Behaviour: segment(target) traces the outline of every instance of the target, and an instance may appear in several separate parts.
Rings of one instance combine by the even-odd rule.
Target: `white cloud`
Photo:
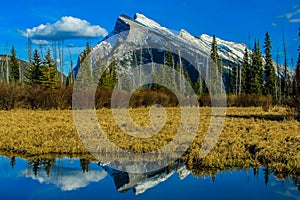
[[[296,23],[300,22],[300,18],[296,19],[290,19],[289,22],[292,23]]]
[[[277,24],[276,23],[272,23],[271,26],[273,27],[277,27]]]
[[[45,40],[32,40],[33,43],[39,45],[47,45],[51,44],[49,41]]]
[[[279,16],[279,18],[283,18],[290,19],[294,16],[300,14],[300,9],[295,10],[297,11],[290,12],[283,15]]]
[[[107,35],[107,31],[103,28],[99,26],[91,25],[88,21],[77,18],[75,18],[71,16],[65,16],[56,22],[52,24],[48,23],[44,25],[44,24],[31,28],[26,29],[26,31],[22,32],[22,35],[26,37],[30,36],[32,39],[39,40],[47,40],[45,41],[54,40],[52,41],[59,40],[73,39],[88,38],[96,38],[102,36],[104,36],[103,37]]]

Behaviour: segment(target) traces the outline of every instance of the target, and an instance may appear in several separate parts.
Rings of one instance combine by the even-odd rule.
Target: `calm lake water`
[[[300,200],[300,193],[294,180],[290,178],[285,180],[277,180],[271,173],[267,178],[265,169],[261,168],[257,171],[252,169],[238,171],[238,170],[218,172],[213,179],[209,174],[201,177],[194,177],[186,168],[182,162],[179,162],[174,166],[159,171],[146,174],[130,174],[114,170],[107,166],[102,166],[88,160],[63,158],[57,159],[35,159],[31,161],[17,158],[13,159],[2,156],[0,159],[0,199],[84,199],[88,198],[105,199],[112,199],[116,200],[121,199],[194,199],[247,199],[270,199],[274,200],[279,199],[295,199]]]

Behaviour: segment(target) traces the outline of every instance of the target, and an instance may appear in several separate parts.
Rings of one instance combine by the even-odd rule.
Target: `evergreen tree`
[[[211,58],[214,62],[216,65],[218,69],[218,72],[222,71],[221,70],[220,58],[218,52],[217,43],[215,35],[213,35],[213,39],[211,49]]]
[[[10,70],[11,70],[10,75],[10,82],[19,82],[20,77],[19,62],[16,56],[16,52],[14,46],[13,46],[11,50],[11,55],[12,53],[11,57]]]
[[[42,73],[40,79],[40,84],[45,87],[53,89],[57,86],[58,75],[57,71],[57,67],[55,61],[53,60],[51,56],[50,49],[48,49],[47,54],[44,59],[42,64],[41,71]]]
[[[251,74],[249,74],[250,70],[249,60],[249,56],[247,48],[245,48],[245,49],[242,65],[241,80],[241,84],[242,90],[241,92],[245,94],[246,94],[250,93],[250,89],[249,85],[250,86],[249,82],[251,79]]]
[[[115,57],[112,57],[112,61],[109,67],[103,73],[101,77],[99,82],[99,86],[105,87],[108,88],[114,88],[116,85],[118,81],[117,78],[116,68],[116,64],[114,58]],[[123,77],[124,78],[123,80],[127,79],[125,78],[127,77]],[[127,83],[127,87],[129,86]]]
[[[254,48],[252,56],[252,64],[251,66],[249,75],[252,77],[250,83],[250,93],[261,94],[262,94],[263,90],[264,76],[264,71],[263,67],[262,56],[260,50],[260,45],[259,41],[255,41]]]
[[[276,98],[276,78],[275,69],[273,65],[271,51],[272,48],[271,43],[270,36],[268,32],[266,32],[264,47],[265,49],[265,77],[264,94],[266,95],[270,95],[274,98]]]
[[[86,44],[86,47],[82,54],[80,56],[80,63],[83,63],[86,57],[90,54],[91,50],[91,47],[88,41]]]
[[[168,51],[166,52],[164,60],[165,66],[169,67],[173,69],[174,69],[174,62],[173,53],[172,55],[170,44],[168,44]]]
[[[208,81],[210,86],[210,93],[213,94],[217,94],[221,92],[222,91],[221,89],[223,84],[222,82],[222,78],[221,65],[220,58],[218,54],[217,42],[216,39],[215,35],[213,35],[213,39],[211,47],[211,60],[210,64],[209,77]]]
[[[162,81],[166,81],[167,85],[169,85],[175,89],[173,90],[177,90],[176,78],[175,71],[174,59],[173,55],[171,51],[171,47],[169,43],[168,46],[168,50],[166,52],[164,59],[164,66],[166,67],[165,72],[166,73],[165,80]]]
[[[200,95],[204,92],[204,85],[203,81],[201,77],[198,77],[198,79],[196,81],[192,82],[192,87],[195,93],[195,94]]]
[[[37,85],[41,82],[40,81],[42,74],[41,68],[42,64],[40,58],[39,53],[37,49],[35,49],[33,57],[33,60],[26,72],[25,75],[25,76],[27,79],[27,84],[32,85]]]

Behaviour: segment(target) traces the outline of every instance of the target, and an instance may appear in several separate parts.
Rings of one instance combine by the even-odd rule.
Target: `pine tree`
[[[221,77],[222,77],[221,66],[220,58],[218,52],[217,43],[215,35],[213,35],[213,39],[211,47],[211,57],[210,68],[209,77],[210,93],[215,94],[217,94],[221,92],[222,85],[223,85]]]
[[[25,75],[25,76],[27,79],[27,84],[32,85],[38,85],[40,83],[40,79],[42,75],[41,68],[42,64],[40,58],[39,53],[37,49],[35,49],[33,57],[33,60],[26,72]]]
[[[217,43],[215,35],[213,35],[213,39],[211,49],[211,58],[214,62],[216,65],[218,69],[218,73],[219,72],[221,71],[220,58],[218,52]]]
[[[277,83],[276,78],[275,69],[273,65],[272,57],[271,52],[272,47],[271,44],[270,36],[268,32],[266,32],[264,47],[265,49],[265,77],[264,94],[267,95],[271,95],[275,100],[276,96],[276,85]]]
[[[193,82],[192,83],[192,87],[195,93],[195,94],[200,95],[205,92],[205,83],[203,79],[202,79],[200,75],[197,80]]]
[[[109,67],[103,73],[101,77],[99,82],[99,86],[109,88],[114,88],[116,85],[118,81],[117,79],[116,66],[115,62],[114,57],[112,57],[112,61]],[[127,78],[128,77],[123,76],[124,80]],[[126,87],[128,87],[130,85],[127,83]]]
[[[260,50],[260,42],[258,41],[256,42],[255,40],[254,48],[252,56],[252,64],[251,66],[249,75],[252,76],[250,83],[250,93],[261,94],[262,94],[263,90],[264,76],[263,64],[262,60],[262,56]]]
[[[173,55],[171,51],[171,47],[169,43],[168,45],[168,49],[165,55],[164,62],[166,68],[165,71],[167,74],[167,76],[165,76],[166,80],[162,80],[167,82],[165,83],[171,83],[173,87],[177,88],[176,87],[175,78],[175,74],[173,73],[173,69],[175,69],[174,60],[174,59]]]
[[[171,68],[174,69],[174,62],[173,53],[172,55],[170,44],[168,44],[168,49],[165,55],[164,61],[165,65],[166,66]]]
[[[250,89],[249,85],[250,86],[249,82],[251,78],[251,74],[249,74],[250,70],[249,59],[248,51],[246,47],[245,49],[242,65],[241,80],[241,84],[242,90],[241,92],[245,94],[249,94],[250,93]]]
[[[91,50],[91,47],[88,41],[86,44],[86,45],[85,49],[81,55],[80,56],[80,63],[83,63],[86,57],[90,54]]]
[[[11,50],[11,55],[12,53],[11,57],[10,70],[11,70],[10,75],[10,82],[19,82],[20,76],[20,71],[19,66],[20,68],[19,62],[16,56],[16,52],[14,46],[13,46]]]
[[[53,89],[57,86],[58,75],[57,71],[57,67],[55,61],[53,60],[51,56],[50,49],[48,49],[47,54],[45,57],[45,58],[42,63],[41,70],[42,74],[39,81],[42,86]]]
[[[173,55],[171,51],[171,47],[169,43],[168,46],[168,50],[166,52],[164,59],[164,66],[166,67],[165,71],[166,75],[165,78],[167,78],[163,81],[166,81],[167,85],[171,86],[175,90],[177,90],[176,78],[175,71],[174,59]]]

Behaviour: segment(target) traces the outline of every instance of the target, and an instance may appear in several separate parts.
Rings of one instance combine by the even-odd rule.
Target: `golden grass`
[[[300,174],[300,133],[299,129],[300,123],[294,120],[287,120],[285,116],[289,114],[285,108],[280,107],[274,108],[269,112],[265,112],[260,108],[249,107],[251,108],[227,108],[227,115],[224,127],[217,144],[211,152],[204,158],[199,158],[199,151],[211,118],[211,108],[200,108],[201,117],[198,133],[191,146],[184,156],[189,169],[197,171],[201,167],[224,169],[234,167],[254,167],[264,165],[271,168],[276,172],[280,172],[296,174]],[[81,140],[76,130],[71,110],[52,110],[46,111],[38,110],[34,111],[30,110],[14,110],[10,111],[0,111],[0,153],[7,155],[15,155],[23,157],[28,157],[53,154],[58,155],[89,155]],[[97,110],[98,121],[107,137],[113,143],[124,150],[132,152],[152,152],[164,146],[173,139],[178,129],[180,122],[180,108],[166,108],[167,117],[165,127],[157,134],[148,138],[136,138],[125,133],[121,129],[115,122],[110,109],[105,109]],[[135,124],[146,126],[150,124],[149,112],[149,108],[140,108],[136,109],[130,109],[130,114]],[[104,153],[102,148],[101,152],[104,159],[110,160],[118,157],[107,149]],[[129,124],[124,123],[122,126],[130,129]]]

